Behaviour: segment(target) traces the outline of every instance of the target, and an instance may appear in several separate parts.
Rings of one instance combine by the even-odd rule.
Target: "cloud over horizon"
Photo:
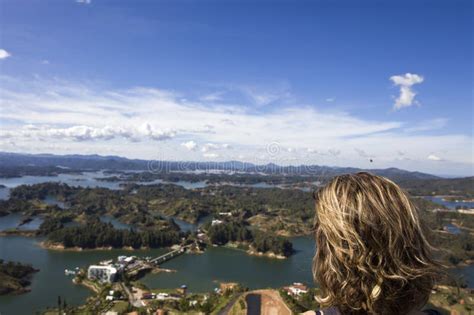
[[[405,107],[409,107],[416,103],[415,98],[416,94],[412,88],[413,85],[422,83],[425,79],[423,77],[417,74],[407,73],[403,75],[395,75],[390,77],[390,79],[395,85],[400,87],[400,92],[399,96],[395,99],[394,109],[398,110]]]
[[[0,76],[0,123],[0,150],[15,151],[43,152],[50,149],[52,153],[89,152],[104,154],[112,152],[129,157],[154,159],[158,156],[163,159],[196,160],[208,159],[217,160],[238,160],[244,157],[258,163],[266,162],[350,166],[364,166],[368,157],[377,156],[378,167],[398,166],[408,168],[426,168],[426,157],[441,148],[447,152],[445,160],[454,163],[471,163],[468,149],[472,144],[472,139],[464,135],[452,134],[430,135],[431,125],[440,130],[446,122],[442,118],[413,125],[396,120],[369,120],[341,110],[322,111],[311,105],[288,104],[274,109],[257,109],[240,104],[227,104],[222,101],[211,105],[200,97],[194,99],[178,92],[146,87],[135,87],[127,89],[108,89],[90,84],[37,78],[33,80],[19,80],[10,77]],[[405,163],[413,164],[400,164],[399,151],[408,152]],[[269,154],[268,147],[272,143],[277,143],[276,154]]]

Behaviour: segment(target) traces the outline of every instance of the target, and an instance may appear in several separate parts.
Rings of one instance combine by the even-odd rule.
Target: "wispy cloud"
[[[76,0],[76,3],[83,4],[88,5],[86,4],[91,4],[92,2],[92,0]]]
[[[0,49],[0,59],[5,59],[11,56],[11,54],[7,51],[4,49]]]
[[[437,161],[443,161],[441,160],[443,159],[438,156],[434,154],[430,154],[430,156],[429,154],[427,158],[428,160]]]
[[[364,150],[359,148],[356,148],[354,149],[360,157],[365,158],[372,158],[373,156],[369,154],[365,151]]]
[[[216,153],[205,153],[204,152],[203,157],[208,158],[212,158],[210,159],[217,158],[220,156]]]
[[[441,129],[441,128],[445,127],[448,121],[446,118],[435,118],[437,119],[425,120],[427,121],[422,121],[414,125],[404,129],[406,130],[404,131],[411,132],[417,132],[433,130]]]
[[[394,109],[398,110],[402,108],[411,106],[415,103],[414,99],[416,94],[412,88],[413,85],[422,83],[425,79],[423,77],[417,74],[407,73],[403,75],[395,75],[389,78],[395,85],[400,87],[400,95],[395,99]]]
[[[191,151],[192,151],[196,150],[198,146],[197,143],[191,140],[192,141],[188,141],[180,144],[182,145],[182,146]]]
[[[62,128],[58,128],[45,125],[26,125],[14,131],[4,131],[0,136],[4,138],[21,138],[36,138],[41,140],[58,139],[76,141],[103,140],[111,140],[119,137],[133,141],[139,141],[144,138],[158,141],[170,139],[176,135],[176,130],[160,130],[152,127],[148,122],[138,127],[120,127],[114,126],[94,127],[83,125],[78,125]]]

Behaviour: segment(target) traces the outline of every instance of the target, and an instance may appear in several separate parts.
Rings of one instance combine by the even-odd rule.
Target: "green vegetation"
[[[434,246],[439,249],[438,253],[441,260],[445,261],[451,265],[458,265],[462,263],[471,264],[474,260],[474,235],[472,234],[474,227],[474,217],[473,215],[447,211],[438,211],[434,212],[428,211],[422,211],[423,217],[431,233],[430,239],[431,239]],[[459,234],[450,234],[443,230],[443,229],[446,224],[451,224],[459,229]]]
[[[7,262],[0,258],[0,295],[11,294],[16,294],[23,293],[28,291],[27,287],[31,284],[30,279],[33,273],[39,271],[35,269],[30,265],[26,265],[16,262]]]
[[[320,293],[318,288],[309,288],[307,293],[304,293],[299,296],[294,296],[290,295],[283,289],[279,290],[280,295],[283,299],[289,308],[296,314],[302,313],[309,310],[317,310],[320,308],[320,304],[315,300],[315,296]]]
[[[113,225],[109,223],[105,223],[98,221],[90,221],[85,225],[74,227],[61,228],[54,230],[48,234],[48,242],[61,244],[67,248],[71,247],[88,248],[113,247],[114,248],[131,247],[136,249],[144,247],[150,248],[165,247],[179,243],[180,240],[179,233],[175,231],[147,230],[138,232],[133,230],[120,230],[114,229]]]
[[[293,253],[293,246],[291,242],[285,238],[281,237],[282,236],[269,235],[265,233],[259,232],[254,233],[254,237],[251,245],[257,252],[262,253],[270,252],[287,257]]]
[[[211,243],[219,245],[224,245],[230,242],[236,242],[247,243],[256,251],[262,253],[271,252],[278,255],[289,256],[293,253],[293,247],[291,242],[285,238],[258,231],[251,231],[248,226],[243,223],[238,221],[233,222],[227,222],[213,225],[208,223],[207,228],[207,234]]]
[[[415,196],[448,195],[459,196],[465,198],[474,198],[474,177],[464,177],[466,178],[442,179],[442,178],[426,180],[402,180],[398,182],[401,186],[405,188],[410,194]]]

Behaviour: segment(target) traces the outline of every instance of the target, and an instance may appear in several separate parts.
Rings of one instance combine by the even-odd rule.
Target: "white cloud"
[[[85,4],[85,5],[90,4],[91,4],[92,0],[76,0],[76,3]]]
[[[430,154],[427,158],[428,160],[437,161],[441,161],[442,159],[436,155],[432,154]]]
[[[2,130],[1,134],[3,138],[21,137],[28,138],[35,137],[39,139],[59,139],[75,141],[104,140],[110,140],[118,138],[122,138],[134,141],[139,141],[144,137],[149,139],[158,141],[170,139],[176,135],[176,131],[172,130],[159,130],[147,123],[137,128],[127,128],[107,126],[99,127],[100,128],[83,125],[79,125],[63,128],[56,128],[48,126],[41,126],[27,125],[15,132]]]
[[[215,158],[219,157],[219,155],[215,153],[205,153],[204,152],[203,157],[208,158]]]
[[[196,150],[198,145],[197,144],[197,143],[191,140],[192,141],[188,141],[181,144],[183,146],[187,149],[191,151],[195,151]]]
[[[11,56],[11,54],[5,50],[4,49],[0,49],[0,59],[5,59]]]
[[[41,61],[41,64],[45,65],[49,65],[50,63],[50,61],[45,59]]]
[[[395,85],[400,87],[400,95],[395,99],[394,109],[398,110],[402,108],[412,106],[414,103],[414,99],[416,95],[412,88],[413,85],[422,83],[425,79],[421,76],[416,74],[407,73],[404,75],[396,75],[389,78]]]
[[[335,98],[326,98],[326,100],[324,101],[329,102],[334,102],[335,100]]]
[[[212,150],[215,150],[219,149],[219,145],[218,144],[210,143],[206,143],[206,144],[202,146],[201,151],[204,152],[208,152]]]
[[[222,144],[211,143],[207,143],[202,146],[201,151],[205,153],[206,152],[217,150],[228,149],[232,149],[232,147],[230,144],[226,143]]]

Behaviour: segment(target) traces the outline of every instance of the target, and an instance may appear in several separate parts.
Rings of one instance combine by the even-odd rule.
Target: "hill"
[[[111,170],[134,170],[163,172],[164,171],[217,171],[225,173],[238,172],[305,176],[318,176],[322,178],[330,178],[337,175],[362,171],[369,171],[378,175],[384,176],[396,181],[411,180],[440,179],[439,177],[429,174],[418,172],[413,172],[395,168],[379,169],[364,169],[345,167],[335,167],[312,165],[281,166],[272,163],[261,165],[236,161],[218,162],[194,162],[158,161],[135,159],[129,159],[117,156],[82,155],[25,154],[0,152],[0,177],[14,177],[26,175],[48,175],[89,170],[93,171],[106,169]]]

